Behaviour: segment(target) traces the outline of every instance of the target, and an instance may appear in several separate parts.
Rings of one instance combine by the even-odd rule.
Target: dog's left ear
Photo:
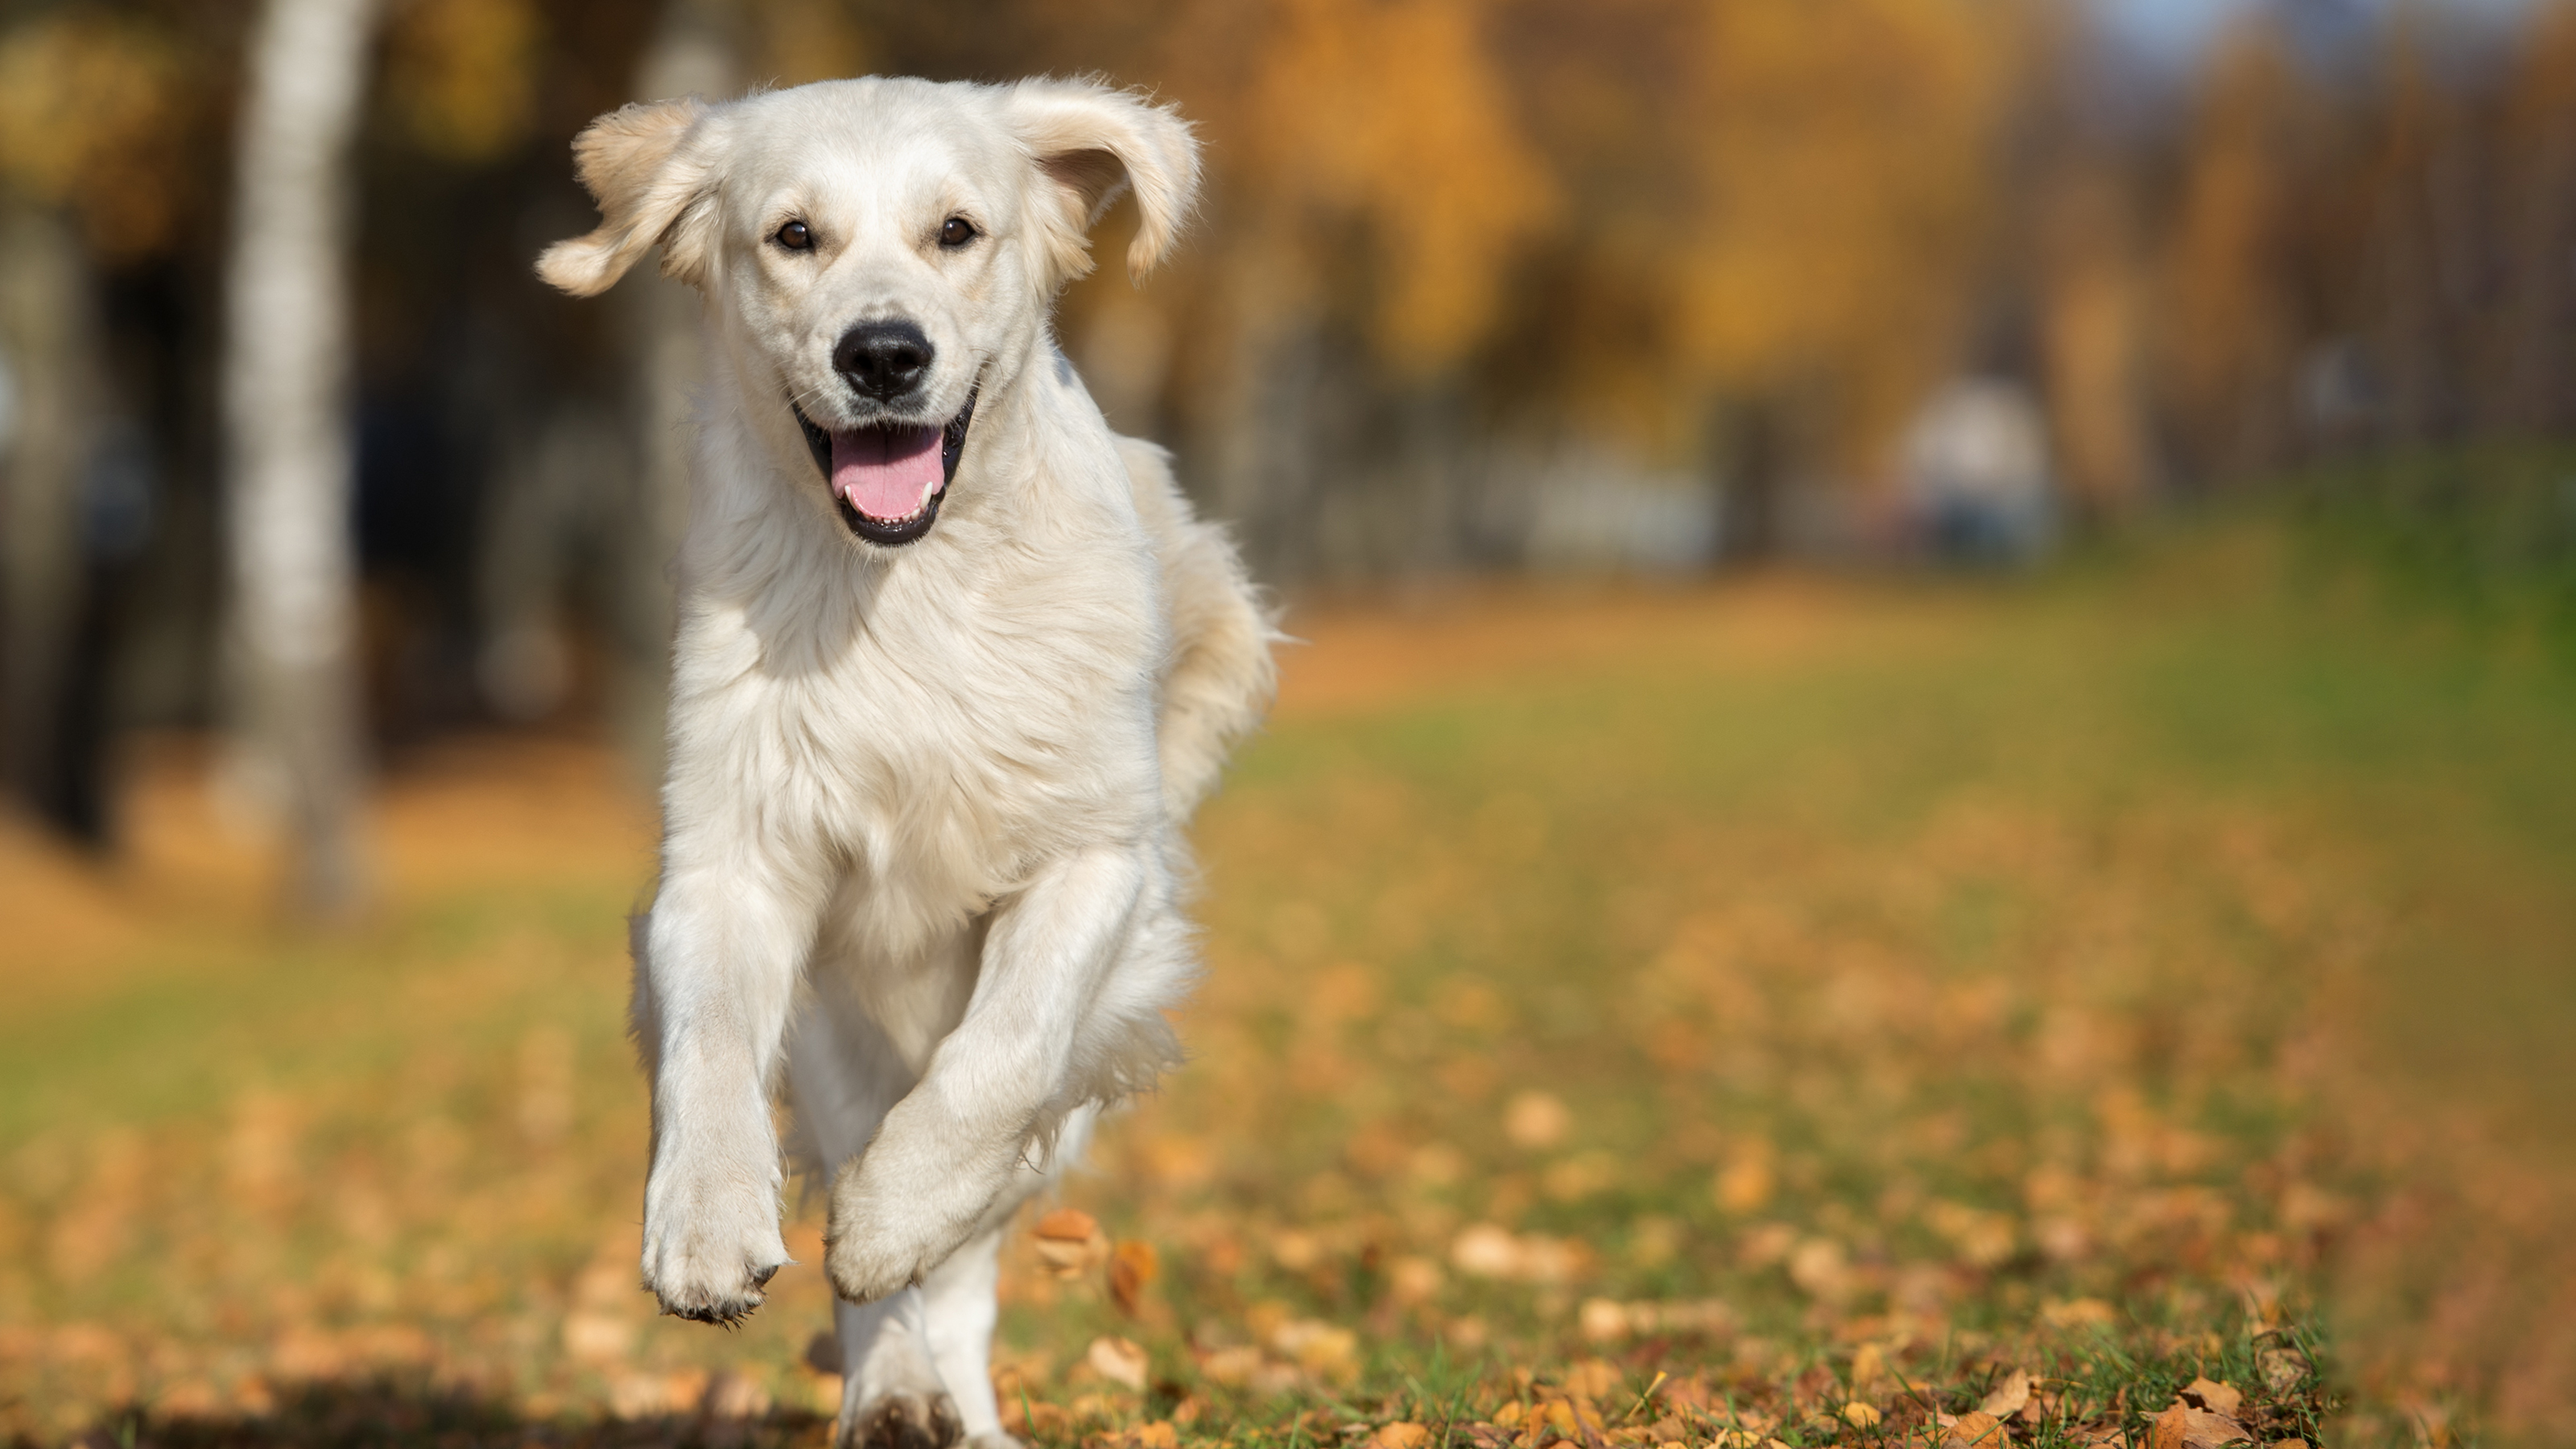
[[[1029,153],[1039,175],[1035,209],[1051,290],[1092,270],[1087,233],[1122,192],[1133,188],[1141,220],[1126,260],[1132,278],[1139,280],[1168,255],[1195,201],[1200,177],[1198,142],[1172,107],[1151,105],[1135,95],[1088,81],[1030,80],[1012,86],[1004,99],[1005,119]]]

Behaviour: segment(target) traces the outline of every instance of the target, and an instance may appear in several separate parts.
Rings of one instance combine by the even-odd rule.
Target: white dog
[[[1197,185],[1196,142],[1171,112],[1088,82],[1034,81],[999,87],[862,78],[715,103],[637,105],[596,120],[574,147],[603,224],[540,258],[542,278],[578,296],[600,293],[658,243],[665,272],[701,289],[715,353],[682,552],[663,850],[657,898],[636,932],[635,1027],[654,1089],[641,1275],[667,1312],[722,1323],[751,1312],[781,1263],[782,1155],[770,1108],[783,1076],[804,1150],[832,1171],[826,1259],[846,1373],[838,1441],[886,1446],[1007,1445],[987,1375],[999,1233],[1010,1216],[1081,1143],[1098,1108],[1150,1081],[1176,1054],[1166,1021],[1196,970],[1175,894],[1186,869],[1180,827],[1272,690],[1269,624],[1226,538],[1193,518],[1159,448],[1114,436],[1051,337],[1053,298],[1089,265],[1086,230],[1131,187],[1142,219],[1127,261],[1139,278],[1169,250]]]

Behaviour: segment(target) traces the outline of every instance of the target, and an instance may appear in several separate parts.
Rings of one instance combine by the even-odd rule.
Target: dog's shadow
[[[63,1441],[84,1449],[235,1449],[240,1446],[292,1446],[296,1449],[354,1449],[358,1446],[615,1446],[619,1449],[816,1449],[829,1443],[832,1420],[802,1408],[779,1407],[746,1419],[685,1412],[620,1419],[602,1412],[535,1415],[507,1394],[387,1377],[309,1382],[280,1393],[273,1411],[258,1415],[161,1413],[141,1406],[114,1411]],[[18,1436],[10,1449],[32,1449],[39,1441]]]

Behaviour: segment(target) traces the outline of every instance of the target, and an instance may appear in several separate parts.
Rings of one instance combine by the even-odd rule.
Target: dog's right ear
[[[610,287],[653,245],[663,245],[663,274],[699,287],[704,284],[715,217],[713,156],[717,140],[712,108],[694,96],[676,100],[634,104],[595,119],[573,142],[577,175],[598,203],[603,222],[593,233],[549,246],[536,261],[537,274],[548,283],[575,296],[595,296]]]

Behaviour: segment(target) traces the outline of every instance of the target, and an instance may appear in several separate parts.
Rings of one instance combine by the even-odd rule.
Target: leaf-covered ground
[[[1971,585],[1767,582],[1674,592],[1517,590],[1299,613],[1282,709],[1200,822],[1209,977],[1183,1026],[1195,1060],[1106,1132],[1090,1164],[1012,1243],[998,1375],[1011,1424],[1040,1446],[1476,1449],[1658,1445],[2557,1442],[2576,1436],[2576,1278],[2563,1048],[2576,1024],[2576,686],[2503,640],[2386,611],[2258,536],[2228,535],[2028,581]],[[650,816],[611,756],[577,739],[456,743],[397,762],[379,831],[389,897],[373,923],[336,937],[293,933],[268,918],[265,876],[184,741],[140,750],[128,865],[101,875],[10,829],[0,856],[0,1433],[39,1443],[823,1443],[837,1383],[809,1366],[827,1317],[816,1212],[801,1214],[770,1303],[736,1334],[655,1318],[633,1282],[645,1103],[621,1035],[623,921],[650,869]]]

